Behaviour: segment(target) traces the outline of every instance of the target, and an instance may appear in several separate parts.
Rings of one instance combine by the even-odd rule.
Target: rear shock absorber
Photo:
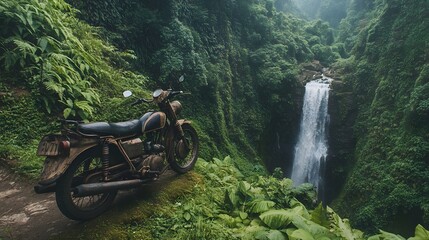
[[[109,160],[109,146],[107,141],[106,140],[103,144],[102,149],[102,168],[104,181],[106,181],[108,180],[108,176]]]

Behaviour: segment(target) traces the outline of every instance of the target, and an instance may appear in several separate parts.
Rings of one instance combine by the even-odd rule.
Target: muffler
[[[38,194],[53,192],[55,192],[56,188],[56,184],[55,182],[48,185],[45,185],[39,184],[35,186],[34,187],[34,191]]]
[[[141,186],[143,184],[151,181],[153,179],[136,179],[132,180],[129,180],[110,182],[91,183],[79,185],[73,188],[73,196],[76,197],[81,197],[105,193],[112,191],[129,189]]]

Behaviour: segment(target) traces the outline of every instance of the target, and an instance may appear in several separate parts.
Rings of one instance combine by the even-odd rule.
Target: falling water
[[[305,88],[304,103],[302,113],[302,118],[300,126],[300,131],[297,143],[295,147],[295,153],[291,178],[296,186],[304,183],[310,183],[314,185],[320,196],[323,189],[323,180],[322,182],[324,164],[327,154],[328,147],[327,144],[327,136],[326,129],[328,121],[328,109],[329,85],[332,79],[324,77],[323,79],[320,79],[307,83]]]

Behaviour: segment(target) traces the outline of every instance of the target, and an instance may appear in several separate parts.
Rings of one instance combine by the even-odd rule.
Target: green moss
[[[150,229],[145,229],[137,228],[136,225],[148,221],[152,215],[156,214],[172,204],[177,198],[190,193],[193,189],[194,185],[202,183],[201,176],[193,172],[185,174],[169,176],[164,180],[162,184],[156,182],[146,187],[129,192],[124,196],[107,212],[101,216],[91,221],[82,223],[79,229],[71,230],[63,233],[53,238],[54,239],[138,239],[153,239],[150,233]]]

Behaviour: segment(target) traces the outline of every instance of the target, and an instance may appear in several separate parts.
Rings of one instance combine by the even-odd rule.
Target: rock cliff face
[[[347,174],[349,171],[353,162],[354,156],[354,151],[356,143],[356,139],[353,133],[353,128],[357,115],[357,108],[356,101],[354,101],[354,96],[350,88],[345,85],[338,76],[333,75],[334,80],[331,84],[331,89],[328,109],[330,120],[328,135],[328,145],[329,143],[328,154],[326,164],[325,182],[326,186],[325,188],[326,194],[325,198],[327,203],[330,203],[340,192],[345,182]]]
[[[305,91],[304,85],[295,89],[293,104],[292,108],[288,109],[286,115],[288,116],[289,120],[278,118],[273,118],[264,132],[260,147],[263,154],[264,164],[269,172],[273,172],[275,168],[281,168],[285,177],[290,177],[292,168],[294,153],[294,149],[299,132],[299,128],[301,115],[301,111],[303,103],[303,98]]]

